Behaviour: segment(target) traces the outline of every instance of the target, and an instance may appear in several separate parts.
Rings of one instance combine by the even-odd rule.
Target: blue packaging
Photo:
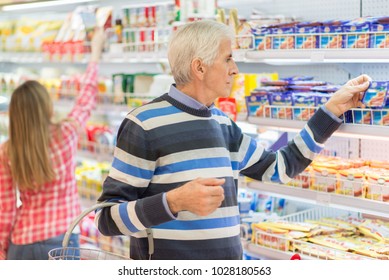
[[[358,18],[343,25],[343,32],[345,32],[345,48],[370,48],[370,34],[367,32],[370,32],[372,23],[372,18]]]
[[[257,50],[262,50],[271,49],[271,41],[272,41],[270,36],[267,36],[271,34],[271,29],[266,26],[262,26],[260,27],[253,27],[252,29],[252,33],[254,36],[254,48]]]
[[[307,22],[305,23],[300,23],[296,25],[296,35],[295,48],[298,49],[314,49],[319,48],[319,35],[321,23],[317,22]]]
[[[360,109],[362,110],[352,110],[353,118],[353,123],[356,124],[364,124],[371,125],[372,123],[372,114],[371,110],[366,110]]]
[[[322,106],[323,105],[331,98],[332,94],[326,93],[317,93],[313,96],[315,96],[315,106],[318,107]]]
[[[271,118],[280,119],[292,119],[293,112],[292,111],[292,107],[293,103],[292,99],[292,95],[289,91],[284,93],[272,93],[270,96],[270,105],[276,107],[271,107]]]
[[[371,81],[369,87],[365,92],[362,99],[362,103],[367,107],[369,108],[380,109],[385,107],[387,99],[389,82],[387,81]]]
[[[372,33],[370,37],[370,47],[373,48],[389,48],[389,24],[372,24],[371,29]]]
[[[375,125],[385,126],[389,126],[389,110],[385,109],[381,110],[372,110],[373,112],[372,124]]]
[[[341,33],[343,33],[343,25],[349,21],[347,21],[329,20],[331,21],[327,21],[323,22],[322,26],[320,26],[320,37],[319,48],[326,49],[330,48],[331,49],[339,49],[344,48],[345,44],[344,42],[345,40],[345,36]]]
[[[269,96],[268,94],[264,94],[260,95],[256,95],[246,96],[246,104],[248,115],[251,116],[265,117],[269,118],[270,116],[270,109],[268,106],[270,105]]]
[[[307,92],[305,93],[294,93],[292,94],[293,106],[293,118],[294,120],[307,121],[315,112],[315,94],[314,96],[311,92]]]
[[[271,41],[271,49],[294,49],[295,47],[295,27],[296,23],[287,23],[285,24],[281,24],[277,25],[269,26],[272,40]]]

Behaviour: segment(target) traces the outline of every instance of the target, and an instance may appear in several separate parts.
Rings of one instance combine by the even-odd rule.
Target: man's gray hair
[[[210,20],[201,20],[186,24],[180,27],[175,31],[170,39],[168,49],[168,57],[173,76],[177,85],[185,85],[191,81],[191,73],[190,69],[193,59],[199,58],[207,65],[212,65],[218,54],[220,43],[225,39],[235,40],[234,34],[231,28],[225,24]]]

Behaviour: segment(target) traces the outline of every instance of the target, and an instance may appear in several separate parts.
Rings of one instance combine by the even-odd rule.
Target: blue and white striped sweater
[[[237,180],[239,173],[258,180],[271,180],[277,182],[286,182],[303,170],[323,147],[323,143],[339,125],[320,109],[298,136],[285,147],[276,153],[270,152],[257,145],[255,140],[243,134],[237,125],[218,109],[196,110],[186,106],[166,94],[152,102],[131,112],[123,122],[119,130],[115,156],[110,173],[104,184],[103,194],[98,201],[123,201],[120,205],[99,211],[96,215],[96,222],[100,231],[106,235],[131,235],[131,257],[135,259],[147,258],[147,241],[145,229],[152,228],[155,250],[154,259],[240,259],[242,252],[239,236],[239,212],[237,204]],[[220,207],[209,216],[201,217],[187,211],[182,211],[175,217],[168,211],[166,202],[163,198],[164,193],[199,177],[212,177],[225,178],[226,182],[223,186],[225,193],[225,199]]]

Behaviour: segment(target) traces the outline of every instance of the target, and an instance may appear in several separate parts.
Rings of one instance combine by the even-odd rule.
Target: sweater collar
[[[175,84],[172,84],[168,93],[168,95],[172,98],[185,105],[193,109],[198,110],[203,110],[210,109],[214,106],[212,104],[209,108],[203,104],[191,97],[177,89]]]

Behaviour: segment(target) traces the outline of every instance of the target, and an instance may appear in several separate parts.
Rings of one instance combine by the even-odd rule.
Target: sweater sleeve
[[[85,126],[86,122],[90,116],[91,112],[94,108],[96,104],[96,97],[98,90],[98,83],[97,81],[98,65],[92,61],[88,66],[86,71],[83,77],[83,81],[80,93],[77,97],[75,104],[71,111],[68,115],[68,119],[73,120],[76,128],[83,127]]]
[[[276,152],[266,150],[261,146],[257,145],[256,141],[248,136],[244,135],[241,136],[241,143],[239,151],[239,155],[241,159],[239,163],[241,170],[241,174],[257,180],[283,183],[287,183],[294,177],[300,173],[311,163],[315,156],[321,152],[324,147],[325,142],[341,124],[335,120],[320,107],[317,112],[310,119],[302,130],[287,145]]]
[[[146,197],[143,196],[152,179],[156,166],[157,156],[151,145],[151,140],[147,130],[144,129],[141,122],[137,119],[133,115],[129,114],[120,127],[118,132],[117,143],[114,153],[114,159],[108,176],[103,185],[103,192],[98,201],[101,202],[118,202],[118,204],[109,208],[104,208],[96,212],[95,222],[100,232],[105,235],[131,235],[137,232],[174,219],[171,213],[166,209],[164,193],[161,193]]]
[[[6,259],[7,252],[9,244],[9,240],[12,228],[16,213],[16,191],[13,185],[10,168],[7,157],[5,155],[3,150],[3,146],[0,145],[0,260]]]

